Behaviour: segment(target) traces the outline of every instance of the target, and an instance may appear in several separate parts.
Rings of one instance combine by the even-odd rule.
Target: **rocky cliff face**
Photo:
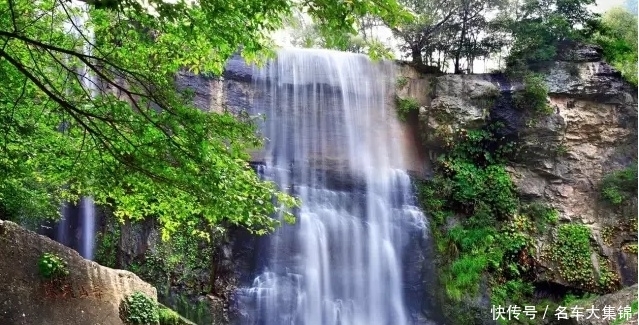
[[[611,268],[624,286],[637,283],[637,199],[631,198],[618,207],[603,202],[601,195],[601,181],[613,172],[630,167],[637,161],[637,89],[621,79],[620,74],[602,60],[601,52],[597,47],[584,46],[566,50],[557,61],[537,69],[543,76],[548,89],[548,101],[553,110],[552,114],[532,119],[529,114],[516,110],[511,98],[523,85],[502,75],[423,75],[404,69],[405,87],[398,91],[398,96],[416,98],[422,105],[419,112],[419,129],[431,160],[435,157],[442,143],[449,141],[454,130],[482,128],[491,123],[500,122],[505,125],[505,134],[519,143],[519,155],[511,160],[507,167],[521,200],[547,203],[559,212],[559,224],[582,224],[589,230],[592,250],[591,259],[596,273],[600,276],[602,268]],[[555,230],[536,240],[538,265],[535,269],[537,283],[570,289],[572,285],[559,274],[556,266],[547,258],[551,243],[557,235]]]
[[[123,325],[119,315],[119,307],[123,298],[137,291],[141,292],[156,300],[156,289],[141,280],[131,272],[111,269],[84,259],[75,251],[36,233],[26,230],[11,222],[0,220],[0,276],[2,284],[0,288],[0,325],[27,325],[36,324],[59,325],[84,325],[88,324],[105,325]],[[42,278],[38,271],[38,261],[43,253],[54,253],[67,263],[69,275],[58,283],[52,283]]]

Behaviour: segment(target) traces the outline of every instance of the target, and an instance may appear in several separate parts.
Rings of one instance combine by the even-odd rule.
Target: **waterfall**
[[[64,204],[61,210],[62,219],[57,223],[54,239],[59,242],[75,249],[85,258],[90,260],[93,259],[95,242],[96,210],[92,197],[83,197],[76,207],[70,204]],[[74,16],[72,22],[65,22],[64,26],[65,30],[77,37],[86,39],[83,43],[84,45],[82,49],[83,53],[90,55],[94,38],[91,29],[87,27],[89,5],[75,0],[68,3],[72,7],[77,7],[82,9],[79,15]],[[94,96],[97,90],[97,81],[94,75],[90,73],[88,67],[82,66],[78,71],[78,77],[83,86],[91,96]]]
[[[251,286],[240,290],[239,296],[249,308],[242,324],[269,325],[407,325],[416,323],[408,310],[402,266],[403,252],[415,233],[423,233],[426,227],[424,216],[416,206],[409,176],[405,171],[402,147],[398,138],[398,124],[392,105],[394,90],[394,66],[389,62],[372,62],[364,55],[325,50],[280,50],[276,59],[260,69],[254,67],[253,80],[259,100],[254,100],[252,112],[266,115],[259,128],[267,140],[263,162],[257,170],[263,178],[276,182],[281,188],[300,198],[303,204],[296,211],[297,222],[293,225],[284,225],[267,239],[268,245],[258,254],[263,260]]]

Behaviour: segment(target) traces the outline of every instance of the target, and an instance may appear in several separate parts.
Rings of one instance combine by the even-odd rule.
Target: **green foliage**
[[[227,59],[241,48],[242,55],[250,62],[262,61],[273,55],[271,33],[282,26],[284,17],[296,9],[305,10],[325,34],[353,33],[355,18],[365,15],[380,17],[390,25],[407,17],[394,0],[336,1],[315,0],[302,3],[280,0],[264,2],[255,0],[229,1],[207,0],[187,3],[152,0],[153,10],[134,1],[115,0],[108,6],[88,5],[87,11],[67,1],[43,1],[16,0],[0,4],[0,38],[5,45],[0,51],[0,75],[4,76],[0,90],[0,216],[5,219],[57,218],[59,205],[65,201],[75,202],[81,196],[92,196],[97,204],[109,206],[120,219],[141,220],[151,216],[159,221],[164,239],[190,222],[204,220],[198,233],[207,234],[208,228],[224,223],[243,227],[256,234],[266,234],[280,224],[273,214],[282,213],[289,222],[293,216],[287,210],[298,202],[277,189],[273,183],[260,180],[248,164],[248,151],[262,144],[250,115],[228,113],[209,114],[192,106],[192,93],[177,91],[174,76],[182,67],[195,73],[220,74]],[[85,73],[101,80],[99,86],[86,79]],[[88,18],[82,26],[72,17],[83,15]]]
[[[494,286],[491,291],[491,305],[520,305],[518,306],[527,305],[528,299],[533,293],[533,286],[528,282],[518,279],[510,280]]]
[[[607,260],[599,262],[599,275],[597,285],[598,283],[598,291],[604,293],[609,293],[619,289],[620,283],[620,279],[618,274],[616,273]]]
[[[494,123],[486,129],[474,130],[458,130],[451,141],[447,143],[445,148],[447,152],[439,161],[444,161],[453,159],[455,160],[471,162],[479,167],[483,167],[489,165],[503,165],[511,154],[515,153],[515,144],[504,137],[500,135],[500,128],[504,126],[499,123]]]
[[[179,295],[175,296],[172,296],[170,304],[171,308],[187,319],[197,324],[210,324],[214,323],[214,317],[211,313],[210,304],[205,300],[193,300],[184,295]]]
[[[504,26],[512,35],[514,40],[508,59],[509,66],[522,65],[526,66],[531,63],[543,61],[549,61],[555,58],[559,42],[567,40],[583,40],[587,34],[591,33],[592,22],[596,17],[587,6],[595,4],[595,0],[544,0],[542,1],[526,1],[518,5],[513,12],[504,19]]]
[[[621,8],[617,7],[611,9],[604,13],[602,17],[596,33],[590,38],[593,42],[601,46],[603,49],[605,59],[621,72],[626,79],[633,84],[637,86],[637,40],[638,36],[637,27],[637,20],[636,11],[634,14]]]
[[[594,273],[591,259],[590,234],[589,228],[583,225],[575,224],[565,224],[559,226],[557,230],[557,235],[551,249],[551,258],[556,261],[559,267],[559,273],[564,280],[573,285],[586,289],[597,288],[594,278]]]
[[[516,107],[521,110],[526,112],[530,112],[537,115],[548,115],[554,112],[552,107],[548,103],[548,89],[542,76],[534,73],[527,73],[524,77],[523,81],[524,83],[524,88],[520,91],[516,93],[513,99]]]
[[[635,163],[623,169],[615,171],[604,177],[600,185],[601,195],[604,200],[613,205],[620,205],[629,199],[637,196],[637,164]]]
[[[556,148],[556,152],[558,156],[565,156],[567,153],[568,155],[568,148],[564,143],[560,143]]]
[[[445,153],[438,160],[436,177],[419,185],[420,201],[431,215],[433,222],[433,233],[440,256],[446,256],[445,260],[440,261],[441,278],[448,298],[454,301],[460,301],[464,296],[475,294],[484,278],[495,287],[495,301],[500,300],[508,294],[514,297],[514,293],[506,293],[510,290],[521,289],[518,293],[522,296],[527,296],[531,285],[522,282],[521,286],[516,286],[514,281],[523,277],[531,269],[530,254],[533,243],[531,235],[535,230],[534,224],[527,216],[517,214],[519,202],[511,180],[505,169],[504,163],[509,155],[514,152],[514,144],[499,135],[499,124],[485,130],[458,131],[447,145]],[[452,216],[456,216],[454,228],[449,226]]]
[[[636,244],[629,244],[622,247],[623,251],[624,251],[630,254],[634,254],[634,255],[638,254],[639,250],[638,249],[638,245]]]
[[[396,107],[398,118],[402,121],[406,121],[409,113],[419,110],[419,104],[416,99],[412,98],[401,98],[396,95]]]
[[[156,243],[155,249],[147,252],[142,260],[128,267],[129,270],[135,273],[158,288],[161,294],[168,291],[172,286],[179,286],[183,293],[194,295],[211,292],[212,288],[209,282],[210,278],[207,276],[212,269],[212,259],[214,246],[217,242],[216,238],[220,233],[211,233],[206,237],[200,235],[198,231],[203,226],[195,224],[189,224],[178,230],[167,240]]]
[[[630,318],[631,320],[633,316],[634,317],[636,318],[636,316],[639,310],[639,307],[638,300],[635,299],[631,304],[630,307],[631,307],[631,311],[632,317]],[[610,324],[613,325],[620,325],[629,322],[628,320],[622,319],[620,318],[615,320]]]
[[[536,227],[538,231],[543,232],[546,230],[549,225],[554,225],[558,222],[559,216],[559,212],[555,209],[544,204],[538,202],[534,202],[529,204],[523,205],[521,208],[521,213],[527,216],[536,223]]]
[[[120,225],[116,222],[110,222],[102,232],[97,233],[96,238],[96,244],[95,261],[100,264],[108,267],[115,268],[117,267],[117,251],[119,244],[121,234],[120,229]]]
[[[55,254],[51,253],[45,253],[38,259],[38,269],[41,276],[45,279],[58,279],[67,276],[69,272],[66,262],[60,257]]]
[[[438,158],[438,170],[447,177],[448,183],[444,188],[449,189],[447,200],[449,208],[455,211],[478,215],[489,220],[498,219],[505,219],[513,215],[517,208],[518,202],[511,180],[503,165],[499,164],[513,151],[513,146],[500,136],[496,136],[495,130],[474,130],[470,131],[460,130],[453,141],[447,145],[447,153]]]
[[[128,296],[122,301],[121,308],[121,317],[124,323],[128,325],[140,324],[149,325],[153,324],[154,325],[158,323],[159,319],[158,306],[156,302],[142,292],[134,292],[133,294]]]
[[[398,89],[403,89],[408,83],[408,79],[406,77],[400,76],[396,81],[396,85]]]
[[[161,306],[160,306],[158,310],[159,325],[179,325],[184,324],[184,323],[180,316],[174,311],[168,308]]]

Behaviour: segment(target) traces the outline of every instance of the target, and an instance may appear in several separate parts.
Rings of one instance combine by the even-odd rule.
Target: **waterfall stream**
[[[268,140],[264,154],[264,163],[257,169],[262,177],[276,182],[280,187],[299,197],[303,203],[296,213],[297,221],[295,225],[284,225],[268,238],[261,265],[251,286],[238,293],[246,304],[253,305],[242,324],[271,325],[406,325],[416,323],[407,308],[402,265],[403,251],[415,234],[423,234],[426,227],[424,216],[416,206],[409,176],[405,171],[402,148],[397,132],[399,127],[392,105],[394,90],[394,66],[389,62],[372,62],[364,55],[325,50],[284,50],[264,68],[254,68],[253,81],[258,99],[253,104],[253,112],[266,115],[260,130]]]
[[[92,260],[94,255],[96,219],[96,209],[92,197],[83,197],[77,205],[66,203],[61,209],[62,218],[55,226],[54,239],[59,242],[78,251],[80,255],[87,259]],[[68,5],[72,7],[76,7],[81,8],[80,14],[73,17],[73,21],[66,22],[64,27],[67,32],[77,37],[86,39],[82,50],[85,54],[90,55],[93,41],[93,33],[91,29],[87,27],[89,5],[83,2],[72,0]],[[77,73],[81,83],[90,95],[94,96],[97,90],[97,79],[89,70],[86,66],[82,66]]]

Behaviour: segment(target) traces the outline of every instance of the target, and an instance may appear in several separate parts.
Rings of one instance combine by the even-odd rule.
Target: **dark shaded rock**
[[[243,82],[251,82],[253,77],[253,67],[246,64],[240,55],[235,55],[227,61],[223,75],[224,79],[228,79]]]
[[[558,45],[556,61],[584,62],[592,62],[601,61],[603,58],[603,49],[597,45],[578,43],[576,42],[566,41]]]
[[[545,76],[546,81],[549,88],[549,94],[554,95],[562,95],[574,98],[591,99],[603,103],[620,103],[627,100],[625,94],[629,91],[628,83],[621,79],[620,73],[608,64],[602,61],[577,63],[560,61],[552,64]]]
[[[582,302],[578,304],[584,310],[593,306],[599,310],[597,312],[598,318],[592,317],[589,320],[584,317],[578,320],[575,318],[556,323],[563,325],[608,325],[618,320],[619,322],[614,324],[620,324],[628,325],[637,323],[637,315],[635,314],[630,317],[629,321],[623,321],[617,318],[619,314],[618,308],[630,307],[633,302],[636,303],[638,298],[638,287],[636,284],[613,293],[601,296],[586,302]],[[603,319],[602,314],[602,309],[606,306],[613,307],[615,316],[612,320]]]

